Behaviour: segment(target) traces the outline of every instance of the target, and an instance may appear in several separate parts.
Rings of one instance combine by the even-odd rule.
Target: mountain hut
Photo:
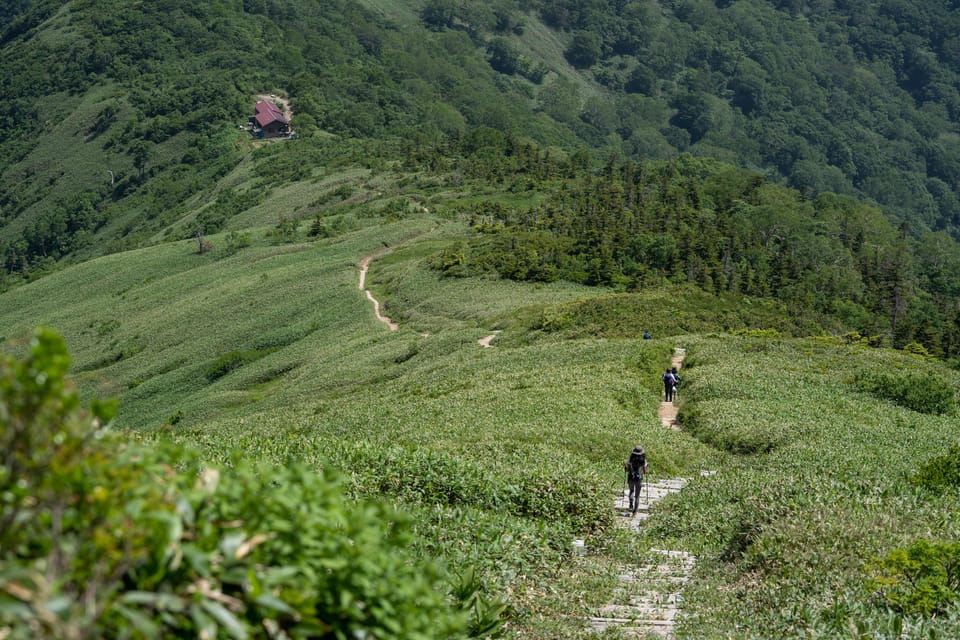
[[[255,114],[252,120],[252,133],[256,136],[262,138],[268,138],[288,135],[290,132],[290,124],[281,108],[271,102],[265,101],[258,101],[255,106]]]

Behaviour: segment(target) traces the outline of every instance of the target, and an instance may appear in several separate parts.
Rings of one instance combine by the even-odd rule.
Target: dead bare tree
[[[202,255],[213,250],[213,245],[204,238],[203,232],[203,228],[198,228],[195,235],[198,241],[198,253]]]

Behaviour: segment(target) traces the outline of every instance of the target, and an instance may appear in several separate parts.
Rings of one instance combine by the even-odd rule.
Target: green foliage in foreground
[[[411,556],[412,521],[383,504],[346,501],[335,476],[310,472],[300,464],[256,469],[236,459],[228,472],[203,466],[195,454],[158,443],[150,448],[125,443],[98,425],[110,416],[110,406],[98,403],[85,411],[64,378],[70,362],[62,338],[49,330],[39,330],[25,359],[4,358],[0,363],[0,442],[3,452],[0,487],[0,636],[11,639],[124,637],[289,638],[343,637],[412,638],[466,637],[469,624],[476,636],[496,631],[503,606],[480,597],[478,582],[466,571],[457,583],[454,598],[447,597],[438,565]]]
[[[600,486],[586,481],[580,470],[567,468],[563,474],[552,466],[530,465],[509,475],[488,473],[480,464],[446,452],[425,450],[421,447],[376,449],[361,444],[346,450],[342,466],[353,470],[352,479],[358,491],[366,493],[384,492],[406,502],[454,507],[467,505],[520,518],[532,518],[546,514],[578,531],[586,531],[608,524],[609,510]]]

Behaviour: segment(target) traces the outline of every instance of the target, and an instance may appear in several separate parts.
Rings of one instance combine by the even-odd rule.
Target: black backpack
[[[635,454],[637,453],[631,453],[630,457],[625,465],[625,469],[629,480],[640,480],[642,477],[642,469],[646,466],[645,459],[645,453]]]

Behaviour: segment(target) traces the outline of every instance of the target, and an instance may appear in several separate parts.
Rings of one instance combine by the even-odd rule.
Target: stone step
[[[672,628],[674,624],[674,620],[641,620],[631,617],[623,617],[619,618],[615,617],[596,616],[587,618],[591,623],[609,626],[630,624],[638,628],[668,627]]]
[[[588,623],[595,632],[602,633],[608,629],[616,628],[621,636],[645,639],[654,636],[665,638],[672,637],[673,627],[673,622],[665,622],[658,624],[638,624],[635,620],[623,619],[589,618]]]
[[[695,561],[696,557],[694,554],[684,550],[670,550],[651,548],[651,550],[649,551],[672,558],[680,558],[685,560],[689,559]]]
[[[599,617],[611,619],[622,619],[646,623],[673,622],[680,610],[675,607],[659,607],[652,605],[638,605],[634,606],[609,604],[601,607],[599,611]]]
[[[692,569],[694,565],[690,564],[688,565],[659,565],[651,567],[642,567],[636,576],[636,580],[645,579],[665,579],[686,577]]]
[[[679,592],[689,580],[689,571],[684,568],[664,568],[660,569],[655,569],[643,574],[636,576],[632,582],[642,584],[659,589],[672,589]]]
[[[646,606],[650,605],[679,607],[683,601],[682,593],[678,592],[668,593],[657,591],[645,591],[629,597],[629,606]]]

